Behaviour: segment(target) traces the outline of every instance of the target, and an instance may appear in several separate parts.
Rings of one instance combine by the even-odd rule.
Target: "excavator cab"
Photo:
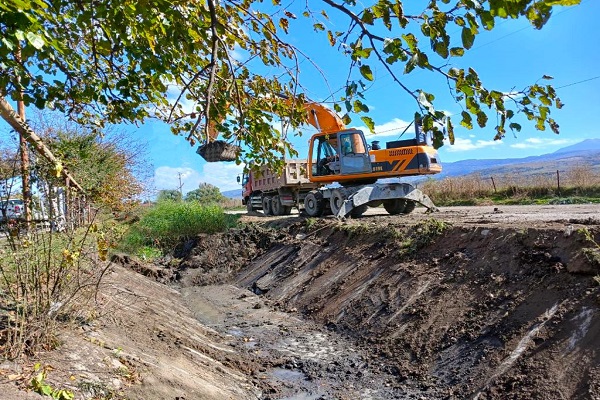
[[[323,133],[315,135],[311,138],[310,147],[309,172],[310,180],[314,182],[330,183],[334,182],[345,181],[352,179],[360,179],[365,174],[370,174],[372,170],[368,147],[362,131],[350,129],[337,132]]]

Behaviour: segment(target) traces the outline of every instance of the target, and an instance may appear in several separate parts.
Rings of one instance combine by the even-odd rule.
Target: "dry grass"
[[[457,177],[448,177],[441,180],[429,180],[419,186],[439,205],[466,204],[481,205],[505,202],[520,203],[530,203],[538,199],[548,199],[566,197],[581,197],[583,201],[600,200],[600,172],[588,166],[579,165],[561,171],[550,173],[528,173],[524,171],[500,175],[491,175],[473,174]]]

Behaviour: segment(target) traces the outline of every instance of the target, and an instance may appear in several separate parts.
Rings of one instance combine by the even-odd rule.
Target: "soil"
[[[259,213],[241,217],[242,227],[220,235],[201,235],[185,244],[159,265],[142,264],[125,256],[117,256],[99,294],[100,317],[91,322],[68,327],[61,336],[62,346],[26,364],[3,363],[5,381],[0,388],[8,399],[20,399],[34,394],[20,392],[35,360],[54,367],[47,379],[52,386],[72,389],[78,398],[180,399],[600,399],[600,205],[559,205],[551,206],[452,207],[428,215],[419,208],[411,215],[390,217],[377,208],[357,220],[314,219],[295,216],[266,218]]]

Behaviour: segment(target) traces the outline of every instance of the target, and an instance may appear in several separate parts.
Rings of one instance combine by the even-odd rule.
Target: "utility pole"
[[[180,172],[178,172],[179,185],[178,189],[180,193],[181,198],[183,201],[182,185],[183,187],[182,178],[182,173]]]

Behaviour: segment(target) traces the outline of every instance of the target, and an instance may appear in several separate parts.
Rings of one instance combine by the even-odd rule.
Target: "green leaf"
[[[480,128],[484,128],[486,126],[488,119],[487,115],[482,111],[479,111],[477,114],[477,122]]]
[[[367,8],[366,8],[363,13],[361,17],[361,21],[366,24],[371,25],[373,25],[374,17],[374,16],[371,10]]]
[[[464,27],[462,30],[461,37],[464,49],[469,49],[472,47],[475,38],[473,32],[468,28]]]
[[[405,66],[404,73],[407,74],[411,72],[416,66],[418,61],[418,57],[417,54],[414,54],[406,64]]]
[[[361,65],[360,70],[361,75],[366,79],[370,81],[373,81],[374,79],[373,74],[369,65]]]
[[[471,115],[465,111],[462,111],[461,114],[462,118],[461,123],[462,126],[468,129],[473,129],[472,120]]]
[[[463,48],[459,47],[452,47],[450,50],[450,55],[454,57],[461,57],[463,56],[465,52]]]
[[[345,113],[343,117],[342,115],[342,121],[345,125],[349,125],[351,122],[352,121],[349,115],[349,114],[346,113],[346,115]]]
[[[375,133],[375,125],[373,119],[367,116],[362,116],[361,119],[365,124],[371,133]]]
[[[353,110],[355,113],[364,112],[369,112],[369,109],[367,105],[363,103],[359,100],[355,100],[353,104]]]
[[[448,58],[449,54],[447,44],[442,41],[440,42],[435,43],[434,47],[434,51],[443,58]]]
[[[446,127],[448,138],[449,141],[451,145],[454,145],[455,141],[454,128],[450,118],[448,116],[446,119]]]
[[[513,122],[509,124],[509,128],[514,131],[520,132],[521,130],[521,125]]]
[[[402,37],[405,41],[409,47],[412,52],[416,52],[415,51],[417,48],[417,44],[418,42],[416,38],[412,33],[407,33],[409,34],[403,34]]]
[[[479,16],[482,24],[486,30],[492,30],[494,27],[495,22],[494,21],[494,17],[490,12],[486,11],[485,11],[479,14]]]
[[[335,46],[336,42],[336,39],[331,31],[327,31],[327,34],[329,42],[331,46]]]
[[[313,26],[314,30],[318,32],[319,31],[323,31],[325,30],[325,26],[321,23],[314,23]]]

